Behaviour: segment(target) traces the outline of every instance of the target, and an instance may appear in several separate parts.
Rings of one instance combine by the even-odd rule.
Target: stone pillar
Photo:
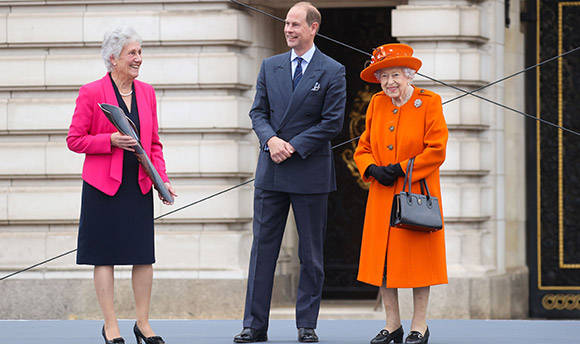
[[[525,263],[524,223],[525,219],[524,118],[517,114],[471,96],[454,99],[463,94],[452,87],[471,91],[519,70],[523,69],[523,41],[519,28],[519,3],[511,1],[511,27],[505,27],[505,3],[497,0],[475,1],[436,1],[410,0],[407,5],[398,6],[393,12],[393,35],[401,42],[411,45],[423,63],[420,73],[449,85],[444,85],[420,76],[415,79],[415,84],[437,92],[443,97],[443,108],[450,133],[446,160],[442,167],[442,198],[446,229],[447,254],[450,285],[433,288],[429,311],[429,318],[518,318],[527,316],[527,270]],[[478,91],[477,95],[522,110],[524,94],[522,77]],[[405,308],[410,313],[412,309],[409,303]]]

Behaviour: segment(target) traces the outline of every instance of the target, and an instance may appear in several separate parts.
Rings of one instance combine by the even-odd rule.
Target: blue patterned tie
[[[297,67],[296,67],[293,79],[293,90],[295,90],[302,76],[302,68],[301,64],[303,60],[304,59],[300,57],[296,57],[297,63]]]

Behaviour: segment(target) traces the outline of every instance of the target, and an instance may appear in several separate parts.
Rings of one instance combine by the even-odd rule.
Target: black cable
[[[12,273],[8,275],[2,277],[0,280],[1,281],[15,275],[26,271],[34,268],[40,265],[47,263],[51,261],[67,255],[76,251],[78,249],[74,249],[67,252],[66,252],[54,257],[31,266],[21,270]]]
[[[256,178],[253,178],[244,182],[223,190],[191,203],[158,216],[154,218],[154,222],[155,221],[164,217],[182,210],[217,196],[253,182]],[[1,281],[17,274],[27,271],[31,269],[49,262],[56,259],[68,255],[78,250],[74,249],[54,257],[31,266],[12,273],[8,275],[2,277],[0,280]],[[332,147],[334,149],[357,139],[359,138],[355,138],[350,140],[343,142]]]
[[[332,147],[332,149],[334,149],[342,146],[359,139],[361,137],[359,136],[354,138],[353,138],[338,144]]]
[[[531,115],[519,110],[511,108],[495,101],[480,96],[475,94],[469,94],[479,99],[487,101],[495,105],[503,108],[520,114],[538,121],[542,123],[547,124],[560,129],[567,132],[580,136],[580,133],[575,131],[558,125],[538,117]],[[420,73],[416,74],[433,81],[438,82],[448,87],[464,92],[466,92],[459,88],[441,81],[435,79]]]
[[[247,8],[249,9],[265,15],[269,17],[277,20],[283,22],[286,20],[266,12],[236,0],[230,0],[230,1]],[[323,38],[350,49],[361,53],[370,56],[372,56],[372,54],[351,46],[339,41],[324,35],[317,33],[317,36]]]
[[[460,90],[465,93],[454,98],[448,100],[442,103],[442,105],[446,105],[445,104],[461,98],[467,95],[471,95],[474,93],[506,80],[511,78],[547,63],[579,50],[580,50],[579,46],[561,54],[548,59],[534,65],[526,68],[518,72],[512,74],[480,87],[468,92]]]
[[[254,181],[254,178],[249,180],[242,183],[208,196],[199,200],[193,202],[164,214],[158,216],[154,218],[154,221],[184,209],[202,202],[217,196],[235,189],[245,185]],[[31,266],[12,273],[8,275],[1,277],[0,280],[1,281],[17,274],[27,271],[31,269],[49,262],[56,259],[68,255],[78,250],[74,249],[54,257]]]
[[[153,219],[156,220],[174,213],[184,209],[202,202],[217,196],[235,189],[254,181],[255,180],[254,178],[234,186],[216,193],[196,201],[181,207],[173,210],[167,213],[161,215]]]
[[[580,133],[566,128],[540,118],[502,104],[487,98],[476,95],[474,93],[501,82],[539,66],[557,59],[580,49],[580,46],[560,55],[555,56],[549,59],[506,77],[500,79],[471,91],[467,91],[460,88],[417,72],[417,74],[432,81],[454,89],[463,93],[463,94],[441,104],[444,105],[467,95],[471,95],[477,98],[491,103],[495,105],[522,115],[540,122],[563,130],[570,133],[580,136]],[[280,21],[285,22],[285,20],[283,19],[243,3],[237,0],[230,0],[230,1],[252,10],[266,15]],[[373,56],[369,53],[357,48],[320,34],[316,35],[348,48],[364,54],[368,56]]]

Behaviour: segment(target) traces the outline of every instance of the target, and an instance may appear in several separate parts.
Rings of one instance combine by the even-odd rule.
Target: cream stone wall
[[[160,131],[169,176],[179,196],[174,206],[168,207],[155,200],[155,215],[159,216],[252,178],[256,164],[257,146],[248,115],[253,95],[253,87],[261,58],[272,53],[267,34],[254,24],[263,21],[228,1],[86,1],[52,1],[50,5],[33,1],[0,1],[0,175],[0,277],[75,248],[80,204],[82,156],[67,150],[65,139],[80,86],[104,76],[106,71],[99,52],[104,31],[119,23],[133,25],[143,38],[144,62],[138,79],[151,84],[156,88]],[[252,183],[167,216],[156,222],[156,262],[153,308],[165,310],[156,317],[211,316],[239,317],[242,309],[250,241]],[[100,318],[91,282],[91,267],[76,266],[74,253],[1,282],[4,295],[16,295],[0,299],[0,318]],[[43,303],[24,312],[18,310],[19,300],[45,292],[52,293],[60,301]],[[83,288],[84,301],[69,304],[60,296],[64,290],[53,290],[50,286],[62,286],[61,281],[73,288]],[[119,295],[130,291],[128,267],[118,267]],[[220,292],[214,287],[228,281],[230,295],[214,302],[203,302],[204,298],[215,299]],[[170,301],[178,286],[191,295],[181,300]],[[133,317],[131,303],[119,307],[120,316]],[[227,306],[215,308],[220,302],[228,302]],[[254,43],[256,36],[260,37],[260,46]]]

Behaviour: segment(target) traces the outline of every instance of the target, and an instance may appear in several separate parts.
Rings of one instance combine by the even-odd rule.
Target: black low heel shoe
[[[430,333],[429,334],[429,329],[427,326],[427,328],[424,335],[417,331],[411,331],[405,340],[405,344],[427,344],[428,342],[429,337]]]
[[[404,330],[403,330],[402,326],[396,330],[392,332],[390,332],[385,329],[381,330],[370,342],[372,344],[388,344],[392,341],[394,341],[394,343],[402,343],[403,341]]]
[[[115,338],[111,340],[108,340],[106,337],[105,330],[105,326],[103,325],[102,331],[102,335],[105,341],[105,344],[125,344],[125,342],[123,338],[121,337]]]
[[[158,336],[145,337],[142,333],[137,324],[137,322],[135,322],[133,330],[134,333],[136,338],[137,344],[141,344],[141,339],[143,339],[144,343],[147,344],[165,344],[164,339],[163,341],[162,337]]]

